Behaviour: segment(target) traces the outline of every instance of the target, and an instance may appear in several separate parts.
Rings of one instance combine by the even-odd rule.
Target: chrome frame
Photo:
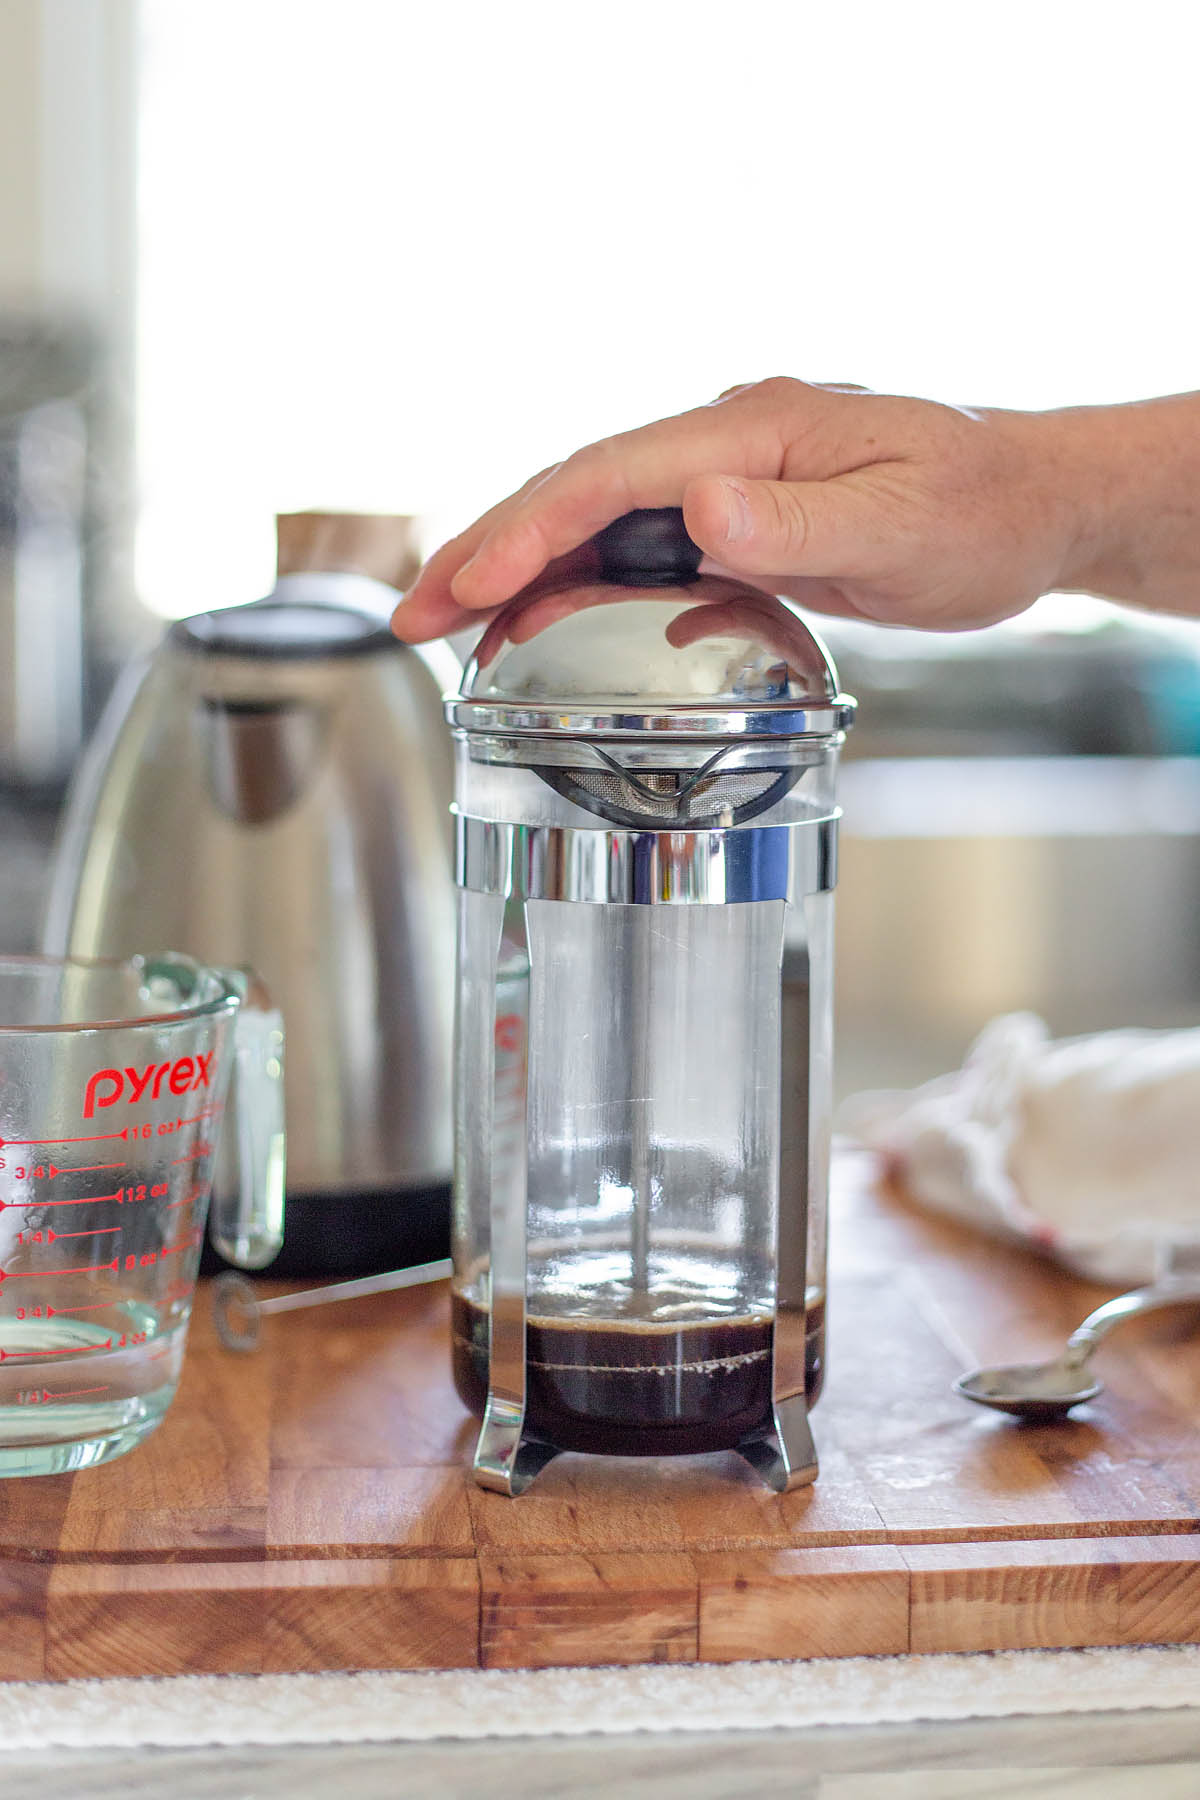
[[[456,822],[456,880],[461,887],[514,899],[539,899],[594,904],[738,904],[777,899],[794,904],[808,894],[834,888],[836,881],[837,812],[826,818],[787,825],[696,831],[627,831],[514,824],[458,815]]]
[[[833,888],[836,876],[836,816],[797,825],[700,832],[621,832],[504,824],[458,816],[458,879],[461,886],[506,898],[501,928],[528,941],[525,901],[540,898],[570,903],[723,904],[771,900],[802,908],[806,896]],[[491,1189],[488,1396],[472,1465],[477,1485],[513,1498],[522,1494],[559,1449],[526,1429],[528,1010],[521,1061],[524,1105],[510,1128],[522,1141],[493,1144]],[[792,1158],[789,1191],[802,1195],[802,1203],[776,1207],[776,1299],[769,1416],[737,1448],[768,1486],[783,1492],[810,1484],[819,1470],[808,1414],[806,1378],[809,1125],[788,1116],[787,1097],[793,1090],[807,1091],[812,1022],[810,1011],[798,1032],[785,1032],[781,1011],[781,1041],[800,1041],[804,1066],[780,1071],[780,1170]],[[786,907],[780,931],[781,991],[784,955],[807,959],[807,949],[786,946]]]
[[[657,711],[647,709],[623,711],[566,706],[553,707],[510,700],[465,699],[453,694],[444,701],[445,715],[451,727],[474,735],[495,732],[507,735],[559,736],[563,734],[593,739],[649,735],[710,740],[761,738],[815,739],[825,742],[852,725],[857,704],[851,696],[839,695],[804,705],[792,699],[775,702],[756,702],[743,708],[730,705],[687,706],[667,702]]]

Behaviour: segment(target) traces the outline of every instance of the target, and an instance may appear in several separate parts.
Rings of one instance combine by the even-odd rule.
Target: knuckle
[[[516,498],[524,498],[541,487],[547,480],[558,473],[563,466],[562,461],[548,465],[529,478],[518,492]]]
[[[629,438],[632,434],[624,436],[611,436],[596,441],[575,452],[563,466],[563,470],[582,486],[597,491],[605,501],[623,503],[628,499],[630,490],[629,458],[630,454]]]
[[[612,439],[604,439],[585,446],[572,453],[562,466],[561,475],[568,480],[590,486],[606,482],[613,462]]]
[[[787,376],[773,376],[756,383],[751,391],[772,403],[786,404],[797,400],[805,393],[807,384],[793,377]]]
[[[615,437],[610,436],[595,441],[579,449],[568,460],[571,465],[591,469],[605,469],[610,467],[619,453],[619,440]]]

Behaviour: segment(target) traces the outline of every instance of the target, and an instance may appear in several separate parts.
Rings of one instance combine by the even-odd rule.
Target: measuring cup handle
[[[242,996],[235,1027],[235,1065],[234,1069],[238,1180],[231,1193],[214,1192],[210,1220],[211,1242],[226,1260],[247,1270],[264,1267],[277,1255],[284,1237],[285,1139],[283,1078],[284,1036],[282,1017],[258,976],[248,968],[228,972]]]

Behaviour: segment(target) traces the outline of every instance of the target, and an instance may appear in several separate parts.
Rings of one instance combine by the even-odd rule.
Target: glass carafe
[[[517,601],[489,627],[448,711],[457,741],[459,932],[456,1079],[454,1358],[459,1393],[484,1419],[474,1466],[480,1484],[515,1494],[557,1450],[649,1455],[737,1448],[778,1488],[811,1480],[817,1470],[807,1415],[820,1390],[823,1363],[825,1227],[831,1085],[831,1004],[836,754],[852,712],[820,644],[787,604],[697,570],[699,555],[671,509],[619,519],[594,545],[595,581]]]

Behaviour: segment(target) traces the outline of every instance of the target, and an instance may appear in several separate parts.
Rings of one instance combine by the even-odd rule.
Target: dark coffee
[[[545,1319],[530,1315],[527,1320],[527,1425],[531,1431],[564,1449],[619,1455],[687,1454],[731,1448],[763,1423],[769,1412],[772,1324],[770,1316],[747,1316],[683,1325]],[[459,1395],[472,1411],[481,1415],[487,1397],[489,1313],[478,1302],[457,1290],[452,1295],[454,1377]],[[823,1377],[824,1305],[819,1301],[808,1310],[806,1344],[806,1390],[810,1405],[817,1401]]]

